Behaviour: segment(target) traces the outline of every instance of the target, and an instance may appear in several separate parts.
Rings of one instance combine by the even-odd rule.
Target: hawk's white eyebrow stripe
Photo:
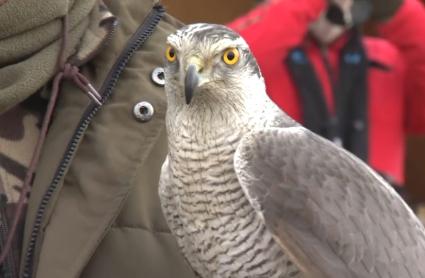
[[[179,49],[184,47],[183,43],[186,44],[193,44],[194,41],[198,45],[203,42],[207,42],[210,47],[209,48],[214,51],[218,51],[223,50],[228,47],[246,46],[248,47],[246,41],[231,29],[224,29],[214,30],[217,32],[210,35],[209,33],[208,37],[201,37],[199,34],[200,32],[212,30],[210,26],[202,24],[198,24],[193,27],[188,27],[188,29],[179,30],[174,34],[169,35],[166,42]],[[223,45],[228,45],[227,47],[223,47]]]

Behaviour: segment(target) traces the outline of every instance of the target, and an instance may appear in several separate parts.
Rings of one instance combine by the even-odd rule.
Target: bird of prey
[[[238,277],[385,278],[414,278],[425,277],[425,229],[412,211],[390,186],[364,163],[348,152],[302,127],[281,110],[268,98],[261,72],[247,44],[240,36],[224,26],[208,24],[194,24],[184,27],[168,37],[167,42],[165,74],[165,87],[168,103],[166,122],[169,144],[169,153],[161,171],[159,193],[163,211],[170,228],[187,260],[200,277]]]

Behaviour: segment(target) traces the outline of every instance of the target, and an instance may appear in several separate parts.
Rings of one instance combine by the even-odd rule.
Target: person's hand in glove
[[[389,19],[397,12],[398,8],[402,5],[403,1],[404,0],[371,0],[372,6],[373,7],[371,20],[376,21],[384,21]]]
[[[352,1],[344,0],[329,0],[328,17],[331,21],[337,24],[345,25],[349,23],[357,24],[361,24],[365,22],[369,19],[373,21],[384,21],[389,19],[396,13],[398,9],[402,4],[404,0],[356,0]]]

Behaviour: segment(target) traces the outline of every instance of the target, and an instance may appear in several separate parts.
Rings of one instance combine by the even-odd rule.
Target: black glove
[[[343,26],[356,25],[362,24],[368,20],[371,14],[372,10],[372,0],[354,0],[354,2],[351,11],[351,15],[349,19],[345,17],[343,12],[339,5],[330,1],[328,8],[326,12],[326,18],[331,22],[335,24]]]
[[[354,0],[351,13],[352,13],[353,23],[353,24],[358,25],[359,25],[366,22],[370,17],[372,12],[373,6],[373,0]],[[387,0],[382,0],[385,1]]]
[[[396,13],[398,9],[402,4],[404,0],[354,0],[354,1],[351,13],[352,13],[352,22],[346,22],[342,11],[337,4],[331,2],[328,7],[326,14],[327,19],[335,24],[342,25],[347,25],[353,23],[354,25],[358,25],[366,22],[369,18],[375,21],[384,21],[389,19]]]
[[[371,0],[373,7],[372,17],[371,19],[375,21],[384,21],[389,19],[397,12],[398,8],[402,5],[403,1],[404,0]]]

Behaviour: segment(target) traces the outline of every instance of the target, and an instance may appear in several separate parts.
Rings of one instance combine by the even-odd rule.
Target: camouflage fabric
[[[15,213],[14,209],[19,198],[21,189],[27,168],[30,162],[37,139],[41,122],[42,114],[45,108],[44,101],[37,95],[32,97],[23,103],[9,110],[0,116],[0,217],[0,250],[3,245],[8,233],[9,226]],[[17,277],[19,268],[19,251],[21,248],[21,234],[15,237],[13,249],[5,264],[0,271],[0,277],[5,278],[10,278]]]

